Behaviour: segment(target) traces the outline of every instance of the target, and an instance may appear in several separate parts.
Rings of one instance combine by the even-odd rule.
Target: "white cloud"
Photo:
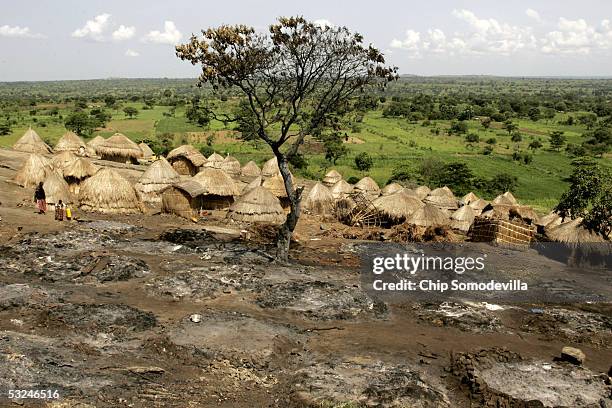
[[[103,13],[94,17],[92,20],[88,20],[83,27],[77,29],[72,33],[72,37],[79,38],[88,38],[92,39],[96,41],[103,41],[104,39],[103,35],[109,24],[109,20],[111,15],[107,13]]]
[[[540,15],[536,10],[529,8],[527,10],[526,8],[525,14],[530,18],[537,22],[541,22],[542,20]]]
[[[12,26],[6,25],[2,25],[0,28],[0,37],[25,38],[45,38],[45,36],[37,33],[33,33],[29,27]]]
[[[143,39],[143,41],[148,42],[160,44],[167,44],[174,45],[181,41],[182,35],[176,27],[174,22],[170,21],[164,21],[164,31],[160,31],[156,30],[150,31]]]
[[[121,25],[112,33],[112,38],[117,41],[120,41],[129,39],[133,37],[135,33],[135,27],[131,26],[127,26]]]
[[[612,26],[607,19],[602,21],[599,27],[591,26],[583,19],[572,20],[561,17],[558,22],[557,26],[557,30],[549,32],[541,39],[541,51],[546,54],[567,54],[586,55],[598,51],[604,51],[612,48]]]
[[[131,49],[127,49],[129,50],[126,50],[125,55],[129,57],[138,57],[140,55],[139,52],[136,51]]]

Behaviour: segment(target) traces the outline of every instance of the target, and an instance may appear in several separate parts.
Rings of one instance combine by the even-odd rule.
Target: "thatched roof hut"
[[[606,240],[600,235],[585,228],[582,224],[583,219],[579,217],[573,220],[561,224],[553,228],[551,228],[546,231],[548,238],[556,242],[571,243],[595,243],[606,242]]]
[[[46,154],[51,153],[52,149],[48,146],[36,132],[30,127],[24,134],[21,138],[17,140],[13,146],[13,150],[24,152],[34,153],[41,154]]]
[[[284,222],[286,218],[285,213],[279,201],[272,193],[262,186],[258,186],[240,197],[231,205],[227,216],[232,220],[244,222],[256,222],[274,224],[280,224]]]
[[[376,182],[370,177],[366,176],[357,182],[354,187],[354,191],[357,192],[362,193],[371,198],[377,198],[380,194],[380,188]]]
[[[346,198],[353,190],[353,186],[346,181],[342,179],[335,184],[334,184],[330,190],[334,199],[338,200],[339,199]]]
[[[98,155],[100,155],[101,159],[111,161],[123,163],[129,162],[136,164],[138,163],[138,159],[142,157],[142,152],[137,144],[121,133],[116,133],[103,142],[99,143],[95,148]]]
[[[313,214],[325,215],[329,215],[333,213],[334,198],[328,188],[321,183],[318,182],[310,191],[308,195],[301,205],[307,211]]]
[[[74,198],[67,183],[62,176],[55,172],[50,172],[44,182],[43,187],[45,191],[46,199],[46,203],[53,205],[58,204],[60,200],[65,204],[72,203],[74,202]]]
[[[171,214],[175,214],[188,219],[192,219],[198,216],[203,207],[203,194],[205,190],[201,184],[192,179],[173,184],[166,188],[161,192],[162,212]]]
[[[397,183],[391,183],[384,186],[381,190],[381,191],[382,196],[387,196],[398,192],[404,190],[404,187]]]
[[[207,159],[196,149],[190,145],[183,145],[172,150],[167,156],[168,161],[178,174],[194,176],[199,170],[202,167],[206,164]]]
[[[387,220],[394,224],[400,224],[408,218],[416,211],[425,206],[418,198],[412,195],[408,194],[401,190],[393,194],[388,195],[384,195],[375,199],[373,203],[377,210],[383,214]]]
[[[163,190],[171,185],[180,181],[180,176],[173,168],[163,156],[161,159],[156,161],[147,168],[135,185],[135,188],[141,200],[142,201],[148,203],[157,203],[161,202],[161,193]]]
[[[245,186],[243,188],[241,193],[243,194],[252,189],[256,187],[261,186],[263,182],[263,178],[260,176],[258,176]]]
[[[98,167],[85,158],[78,157],[63,169],[63,175],[70,188],[71,192],[74,194],[78,194],[80,189],[80,185],[85,179],[94,175],[99,169]]]
[[[518,205],[518,202],[514,196],[510,192],[506,192],[496,197],[492,202],[492,204],[497,205],[497,204],[506,205]]]
[[[414,189],[415,192],[422,201],[431,191],[428,186],[420,186]]]
[[[87,146],[83,140],[75,133],[71,131],[68,131],[59,139],[54,148],[55,153],[62,152],[66,151],[82,155],[86,153]]]
[[[451,228],[465,232],[468,232],[471,226],[474,221],[476,215],[473,209],[468,205],[464,205],[453,213],[451,216]]]
[[[208,210],[227,208],[234,202],[234,197],[240,195],[240,190],[234,181],[227,173],[220,169],[205,167],[192,179],[200,184],[204,189],[203,194],[203,208]]]
[[[460,201],[464,205],[468,205],[479,200],[480,199],[477,195],[472,192],[470,192],[463,196]]]
[[[137,194],[133,186],[115,170],[110,168],[103,168],[94,175],[81,183],[79,194],[80,207],[84,210],[111,214],[132,214],[141,212],[141,205],[138,199]]]
[[[240,163],[237,159],[233,157],[228,155],[221,163],[219,168],[221,169],[231,176],[239,176],[241,173],[241,167]]]
[[[91,140],[86,144],[88,152],[92,152],[97,155],[98,153],[96,149],[101,144],[106,140],[105,138],[99,135],[97,135]]]
[[[342,180],[342,176],[337,170],[333,169],[327,173],[323,179],[323,185],[327,187],[331,187],[337,183],[338,181]]]
[[[259,177],[261,174],[261,170],[254,161],[250,161],[244,165],[241,170],[241,175],[245,177]]]
[[[263,165],[261,173],[262,177],[267,178],[272,177],[280,173],[280,171],[278,166],[278,162],[276,157],[270,159]]]
[[[480,214],[483,210],[489,203],[485,200],[481,198],[479,198],[479,199],[468,204],[477,214]]]
[[[52,166],[63,173],[63,170],[67,167],[78,158],[71,150],[65,150],[60,153],[54,155],[51,159]]]
[[[514,205],[510,210],[510,214],[511,218],[518,217],[522,219],[531,223],[535,223],[539,218],[537,214],[530,206],[522,205]]]
[[[149,159],[156,155],[155,154],[151,148],[146,143],[142,142],[138,144],[138,146],[142,153],[142,158],[147,159]]]
[[[44,182],[49,173],[53,172],[51,161],[45,157],[38,154],[32,153],[28,158],[20,169],[16,173],[11,182],[26,188],[36,187],[40,182]]]
[[[496,204],[490,203],[483,209],[480,215],[481,217],[493,219],[497,219],[510,220],[510,210],[514,208],[514,205],[502,204]]]
[[[205,162],[204,167],[221,169],[224,160],[223,156],[220,155],[215,152],[213,152],[207,159],[206,164]]]
[[[550,213],[541,217],[540,216],[536,222],[535,220],[535,225],[546,228],[549,228],[554,227],[561,224],[563,220],[561,216],[557,213],[553,211],[550,212]]]
[[[435,206],[430,204],[425,204],[424,206],[412,213],[410,217],[406,221],[407,223],[425,227],[434,226],[440,226],[449,225],[450,220],[446,213]]]
[[[430,204],[434,205],[439,208],[449,210],[454,210],[458,208],[458,203],[455,197],[451,193],[450,195],[445,191],[438,189],[436,189],[429,194],[423,201]]]
[[[278,198],[284,198],[288,197],[285,187],[283,177],[279,174],[275,175],[275,176],[268,178],[263,181],[262,185],[271,192]],[[293,175],[292,178],[293,180]]]

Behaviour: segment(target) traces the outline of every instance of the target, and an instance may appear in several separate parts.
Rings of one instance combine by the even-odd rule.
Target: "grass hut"
[[[240,197],[231,205],[227,217],[233,220],[243,222],[251,222],[275,224],[281,224],[285,221],[286,217],[285,213],[278,199],[268,190],[262,186],[258,186]]]
[[[397,183],[390,183],[381,189],[381,192],[382,196],[386,196],[394,194],[400,191],[404,190],[404,187]]]
[[[161,193],[162,212],[177,215],[188,219],[192,219],[198,216],[203,207],[202,195],[205,191],[204,187],[198,182],[192,179],[173,184],[165,189]]]
[[[51,153],[52,150],[32,128],[30,127],[24,134],[21,138],[17,140],[13,146],[13,150],[24,152],[42,154],[46,154]]]
[[[547,234],[548,238],[556,242],[569,243],[597,243],[606,242],[606,240],[600,235],[582,226],[583,219],[579,217],[573,220],[561,224],[553,228],[547,229]]]
[[[212,168],[221,169],[224,161],[224,157],[214,152],[208,157],[208,158],[205,164],[204,163],[204,167]]]
[[[279,167],[278,166],[278,162],[276,157],[273,158],[269,160],[263,165],[261,174],[263,178],[268,178],[273,177],[278,174],[280,173]]]
[[[245,164],[242,168],[240,174],[244,177],[259,177],[261,174],[261,170],[254,161],[249,161],[249,162]]]
[[[563,220],[561,216],[553,211],[548,214],[538,218],[538,220],[534,222],[536,226],[541,227],[541,229],[553,228],[561,224]]]
[[[167,156],[168,161],[179,175],[184,175],[193,176],[198,173],[199,169],[205,165],[207,160],[197,149],[190,145],[183,145],[172,150]]]
[[[87,153],[95,155],[100,155],[97,151],[97,147],[105,141],[104,137],[97,135],[91,140],[86,144],[87,148]]]
[[[453,213],[451,216],[451,228],[465,232],[468,232],[470,228],[474,221],[476,215],[473,209],[468,205],[464,205]]]
[[[228,155],[221,163],[219,168],[226,172],[228,174],[233,177],[239,176],[241,173],[241,167],[240,163],[237,159],[233,157]]]
[[[445,186],[443,187],[434,189],[425,197],[424,202],[434,205],[439,208],[453,211],[458,208],[458,202],[451,190]]]
[[[415,187],[414,191],[421,200],[428,196],[431,191],[427,186],[420,186],[416,188]]]
[[[423,207],[425,205],[417,198],[401,190],[393,194],[386,195],[376,198],[373,202],[373,204],[380,213],[392,224],[400,224],[410,217],[413,213]]]
[[[496,204],[490,203],[483,209],[480,215],[482,217],[491,219],[495,219],[510,220],[510,210],[515,206],[506,204]]]
[[[71,165],[71,163],[75,161],[77,157],[73,152],[68,150],[65,150],[60,153],[54,155],[51,159],[51,163],[54,168],[62,172],[62,175],[64,169]]]
[[[518,205],[518,202],[514,196],[510,192],[506,192],[496,197],[492,202],[492,204],[496,205],[500,204],[501,205]]]
[[[56,172],[50,172],[44,182],[43,186],[46,196],[46,202],[50,205],[54,205],[58,204],[60,200],[65,204],[74,203],[74,198],[71,192],[68,184],[61,175]]]
[[[138,145],[142,153],[142,158],[148,160],[152,158],[155,154],[151,148],[146,143],[142,142]]]
[[[341,180],[342,180],[342,176],[337,170],[333,169],[327,173],[323,179],[323,185],[327,187],[331,187]]]
[[[334,198],[328,188],[321,183],[318,182],[310,191],[308,195],[302,204],[303,209],[313,214],[324,215],[328,215],[333,214]]]
[[[149,166],[139,179],[135,186],[135,188],[141,200],[146,203],[157,203],[161,202],[161,191],[162,191],[171,185],[180,181],[180,176],[173,168],[166,159],[162,158]]]
[[[510,210],[510,217],[513,218],[519,217],[530,224],[534,224],[539,218],[537,214],[530,206],[522,205],[515,205]]]
[[[406,221],[407,223],[415,225],[427,227],[434,226],[444,226],[450,224],[450,220],[446,213],[435,206],[431,204],[425,204],[425,205],[411,214]]]
[[[94,175],[98,171],[98,167],[91,163],[87,158],[78,157],[62,170],[64,178],[68,184],[71,192],[76,195],[79,193],[81,183],[86,179]]]
[[[237,185],[229,175],[220,169],[205,167],[199,173],[194,176],[193,180],[201,184],[204,190],[202,194],[202,208],[209,210],[228,208],[234,201],[234,197],[240,195],[240,191]]]
[[[337,200],[348,197],[348,196],[353,190],[353,186],[346,181],[342,179],[333,185],[330,191],[331,192],[333,197]]]
[[[55,146],[54,150],[57,154],[57,152],[70,152],[81,155],[85,155],[87,146],[81,138],[75,133],[71,131],[68,131],[60,138]]]
[[[377,183],[370,177],[366,176],[357,182],[354,187],[354,192],[362,193],[368,197],[372,199],[378,197],[380,194],[380,189]]]
[[[280,173],[272,177],[263,180],[262,186],[264,187],[274,194],[280,201],[283,208],[288,208],[290,205],[290,201],[287,194],[283,178]],[[292,180],[295,182],[292,175],[291,176]]]
[[[260,176],[258,176],[249,183],[243,188],[242,193],[243,194],[248,191],[249,191],[254,188],[257,187],[261,186],[263,182],[263,178]]]
[[[479,199],[468,204],[475,212],[478,216],[489,203],[485,200],[481,198],[479,198]]]
[[[104,168],[91,177],[86,179],[80,186],[79,196],[80,206],[83,210],[88,211],[110,214],[132,214],[141,212],[141,205],[138,199],[137,194],[133,186],[114,169]]]
[[[28,188],[36,187],[40,182],[44,182],[48,175],[53,171],[51,161],[45,157],[38,154],[31,154],[21,168],[16,173],[11,182],[23,187]]]
[[[469,193],[462,197],[462,199],[460,200],[463,205],[468,205],[479,200],[480,199],[477,195],[472,192],[469,192]]]
[[[102,160],[105,160],[122,163],[128,163],[136,164],[138,163],[138,159],[142,157],[142,152],[136,143],[131,140],[121,133],[116,133],[96,146],[96,151],[100,156]]]

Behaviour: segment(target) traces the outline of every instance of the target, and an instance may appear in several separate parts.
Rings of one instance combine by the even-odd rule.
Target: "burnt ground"
[[[420,302],[383,301],[372,297],[361,287],[358,254],[353,241],[326,237],[317,218],[305,217],[300,223],[290,265],[273,263],[265,244],[238,239],[240,228],[213,217],[202,225],[164,216],[112,217],[79,213],[80,222],[56,223],[51,215],[36,216],[26,191],[0,182],[0,406],[38,407],[439,407],[612,406],[611,389],[606,375],[612,363],[612,306],[608,303],[558,304],[500,304],[460,301]],[[58,389],[60,400],[7,400],[7,389]],[[579,347],[587,356],[581,368],[556,360],[563,346]],[[0,180],[11,171],[0,168]]]

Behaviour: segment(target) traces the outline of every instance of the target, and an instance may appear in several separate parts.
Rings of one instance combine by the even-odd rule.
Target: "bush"
[[[478,135],[474,133],[469,133],[471,134],[466,135],[465,140],[466,142],[471,143],[477,143],[481,140],[480,139]]]
[[[348,183],[351,184],[355,184],[361,180],[357,177],[355,176],[350,176],[347,180]]]
[[[511,191],[515,189],[518,183],[517,177],[511,175],[506,173],[502,173],[495,176],[490,180],[486,184],[486,189],[490,194],[497,195],[503,193],[507,191]]]
[[[490,145],[495,145],[497,142],[496,138],[490,138],[486,140],[486,143]]]
[[[484,155],[491,155],[493,152],[493,147],[491,146],[485,146],[482,153]]]
[[[355,165],[358,170],[363,171],[367,171],[371,168],[373,164],[373,160],[367,152],[362,152],[355,157]]]
[[[308,162],[304,155],[297,153],[297,154],[289,156],[288,160],[289,162],[294,168],[302,170],[307,168],[308,166]]]
[[[394,182],[399,182],[412,181],[417,179],[414,169],[407,165],[402,165],[397,167],[392,170],[391,179],[390,177],[389,183]]]
[[[213,154],[214,153],[214,149],[211,146],[205,145],[199,147],[199,150],[201,154],[207,157]]]

